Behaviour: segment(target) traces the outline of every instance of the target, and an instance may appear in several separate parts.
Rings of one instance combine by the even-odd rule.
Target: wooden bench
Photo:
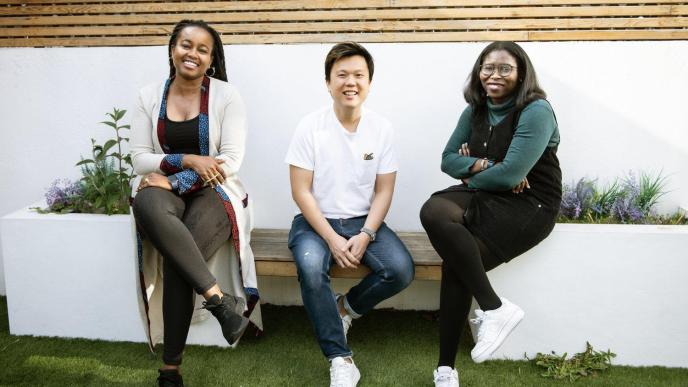
[[[251,244],[255,257],[257,274],[261,276],[296,277],[296,269],[291,252],[287,246],[288,230],[282,229],[254,229],[251,238]],[[400,232],[397,233],[412,255],[415,265],[415,279],[426,280],[441,280],[441,260],[432,247],[428,238],[424,232]],[[335,265],[331,269],[331,276],[338,278],[361,278],[369,272],[368,268],[362,265],[355,270],[343,269]]]

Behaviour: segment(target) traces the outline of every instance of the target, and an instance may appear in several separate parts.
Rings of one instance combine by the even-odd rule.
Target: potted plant
[[[115,136],[101,145],[92,139],[91,156],[76,163],[81,168],[82,178],[77,182],[60,179],[53,182],[46,194],[46,206],[29,207],[5,216],[2,220],[2,239],[10,329],[11,334],[93,338],[111,340],[146,341],[138,311],[136,237],[129,205],[131,190],[129,183],[132,176],[131,159],[123,148],[128,139],[124,134],[130,127],[121,123],[126,111],[113,108],[103,123],[115,131]]]

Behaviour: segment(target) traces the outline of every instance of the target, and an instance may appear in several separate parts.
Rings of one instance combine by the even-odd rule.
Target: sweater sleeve
[[[472,109],[469,105],[461,115],[454,131],[450,137],[448,142],[442,154],[441,170],[452,177],[458,179],[464,178],[470,176],[470,169],[477,159],[476,157],[461,156],[458,152],[462,144],[469,141],[471,133],[471,123]]]
[[[241,96],[236,88],[232,87],[230,93],[225,97],[226,99],[223,117],[221,125],[221,139],[219,147],[219,154],[215,157],[225,162],[221,165],[227,177],[238,172],[244,159],[248,124],[245,104]]]
[[[469,181],[468,187],[487,190],[502,191],[511,189],[523,180],[544,152],[556,128],[556,122],[550,104],[543,100],[538,100],[525,107],[519,119],[513,138],[506,155],[502,162],[486,170],[476,174]]]

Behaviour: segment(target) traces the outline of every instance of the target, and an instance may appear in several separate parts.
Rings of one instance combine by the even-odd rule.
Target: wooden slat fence
[[[636,1],[630,0],[364,0],[335,1],[329,0],[289,0],[273,1],[251,0],[219,1],[125,0],[3,0],[0,6],[0,47],[165,45],[174,23],[185,18],[206,20],[220,32],[225,44],[338,42],[349,40],[361,42],[429,42],[510,40],[523,41],[612,40],[673,40],[688,39],[688,2],[675,0]]]

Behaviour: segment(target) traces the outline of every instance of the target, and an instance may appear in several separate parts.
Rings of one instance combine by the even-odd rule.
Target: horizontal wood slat
[[[558,29],[601,29],[620,28],[624,29],[641,28],[667,28],[688,27],[688,17],[654,17],[652,18],[610,18],[588,19],[493,19],[477,20],[413,21],[355,22],[272,23],[214,24],[214,28],[221,34],[241,34],[250,33],[255,34],[313,32],[346,32],[357,31],[361,32],[424,31],[481,30],[498,28],[502,30],[523,30],[544,29],[556,24]],[[74,27],[0,27],[0,36],[44,37],[59,36],[70,36],[165,35],[171,33],[173,25],[167,25]]]
[[[286,10],[358,9],[375,8],[394,8],[398,9],[412,7],[417,9],[431,7],[494,7],[572,5],[611,5],[615,4],[632,5],[639,4],[643,5],[652,4],[680,4],[686,0],[629,1],[589,0],[490,0],[416,1],[373,1],[369,0],[343,1],[314,0],[310,1],[229,1],[207,2],[152,2],[144,0],[137,2],[125,2],[109,3],[99,1],[95,4],[72,4],[78,2],[73,0],[63,5],[54,5],[55,1],[47,1],[51,5],[26,5],[26,3],[10,6],[0,7],[0,16],[13,15],[59,15],[64,14],[155,13],[190,12],[202,11],[207,12]]]
[[[181,19],[203,19],[215,27],[226,44],[315,43],[353,40],[363,42],[437,42],[510,40],[527,41],[574,40],[668,40],[685,39],[688,32],[688,0],[667,0],[645,1],[623,0],[355,0],[344,1],[324,0],[241,1],[107,0],[7,0],[0,7],[0,47],[83,46],[111,46],[165,45],[174,24]]]
[[[105,5],[114,4],[172,4],[179,3],[196,4],[200,7],[210,4],[224,4],[228,7],[239,10],[296,9],[324,9],[371,8],[405,8],[412,7],[419,8],[442,7],[483,6],[515,6],[524,5],[531,6],[554,5],[578,5],[587,4],[591,5],[606,4],[614,5],[629,4],[668,4],[686,2],[682,0],[483,0],[348,0],[344,1],[338,0],[302,0],[252,1],[226,1],[140,0],[4,0],[3,4],[11,6],[49,6],[55,4],[64,4],[68,6],[73,4],[86,5],[101,4]]]
[[[278,229],[255,229],[252,233],[251,244],[256,263],[256,270],[258,275],[296,277],[296,269],[292,255],[287,245],[288,230]],[[415,279],[428,280],[441,280],[441,260],[432,247],[425,233],[419,232],[399,232],[398,235],[413,257],[416,270]],[[361,264],[356,270],[338,268],[335,264],[330,271],[331,277],[346,278],[363,278],[370,270]]]
[[[376,10],[291,11],[271,12],[252,12],[153,14],[54,16],[16,17],[0,17],[0,25],[5,26],[34,25],[93,25],[116,24],[173,24],[182,19],[202,19],[210,23],[235,22],[279,22],[337,20],[397,20],[442,19],[495,18],[569,17],[622,16],[679,16],[688,14],[688,6],[684,7],[669,5],[658,5],[654,6],[622,6],[618,7],[596,6],[564,7],[539,7],[533,8],[523,7],[465,8]]]
[[[519,31],[511,32],[507,31],[485,32],[459,32],[427,33],[419,32],[376,34],[282,34],[260,35],[235,35],[223,36],[223,44],[270,44],[309,43],[333,43],[351,41],[374,43],[395,42],[467,42],[501,40],[524,41],[560,41],[583,40],[595,41],[606,40],[688,40],[688,29],[671,30],[625,31],[540,31],[523,32]],[[46,38],[32,38],[0,39],[0,47],[35,47],[118,46],[162,46],[167,45],[169,38],[162,36],[139,36],[125,37],[114,37]]]

